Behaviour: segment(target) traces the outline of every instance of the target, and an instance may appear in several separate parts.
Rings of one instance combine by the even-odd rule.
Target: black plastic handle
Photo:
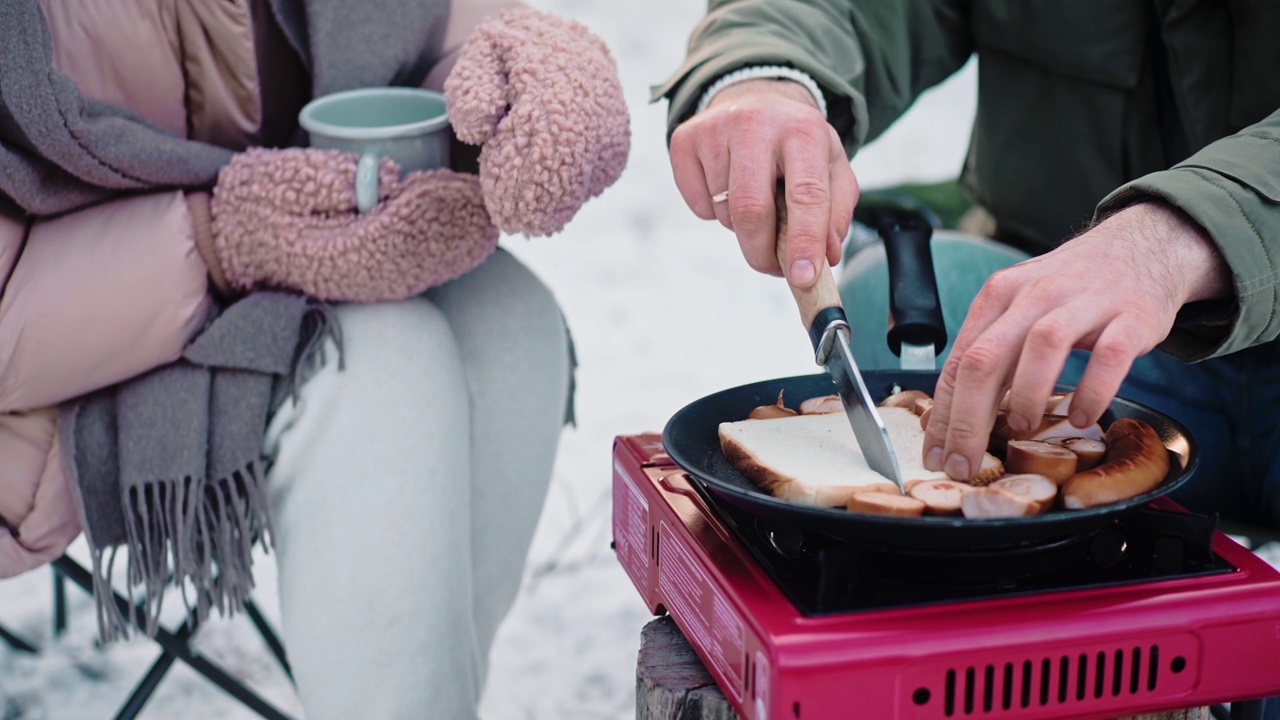
[[[890,350],[900,356],[902,344],[921,345],[933,344],[936,353],[940,355],[946,346],[948,339],[934,267],[930,244],[933,228],[918,214],[909,211],[905,213],[887,213],[880,218],[877,229],[884,241],[888,267],[889,313],[887,340]]]

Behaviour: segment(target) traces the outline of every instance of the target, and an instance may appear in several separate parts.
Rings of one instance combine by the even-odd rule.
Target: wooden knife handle
[[[800,313],[805,329],[813,336],[815,318],[826,308],[835,308],[840,310],[843,318],[842,302],[824,250],[824,254],[817,269],[817,280],[808,288],[800,288],[789,284]],[[779,180],[775,194],[777,225],[776,255],[785,275],[787,268],[785,257],[787,242],[788,216],[783,182]],[[819,335],[823,328],[817,328]]]

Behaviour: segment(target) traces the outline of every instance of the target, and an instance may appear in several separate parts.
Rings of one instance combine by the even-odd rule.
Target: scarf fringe
[[[130,636],[132,628],[153,637],[158,629],[165,588],[172,583],[180,589],[186,611],[202,624],[214,608],[224,616],[241,611],[254,586],[252,575],[252,551],[257,544],[270,551],[274,530],[261,463],[256,460],[230,476],[209,481],[201,478],[154,481],[126,490],[123,502],[126,516],[127,594],[133,617],[127,619],[114,600],[112,580],[118,547],[94,549],[92,555],[94,593],[101,639],[105,643]]]

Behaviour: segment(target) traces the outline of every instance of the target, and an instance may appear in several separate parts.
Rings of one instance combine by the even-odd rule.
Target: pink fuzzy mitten
[[[477,177],[444,170],[413,172],[400,179],[394,161],[383,159],[380,169],[380,202],[366,214],[357,213],[354,186],[357,156],[334,150],[300,149],[251,149],[238,155],[220,172],[211,203],[214,254],[228,285],[240,291],[264,288],[293,289],[324,300],[375,301],[405,298],[459,276],[477,265],[496,248],[499,232],[489,219]]]
[[[629,117],[613,57],[602,40],[580,23],[533,9],[510,9],[482,23],[466,41],[459,58],[444,85],[452,125],[460,141],[480,146],[480,180],[491,219],[504,231],[546,236],[561,230],[587,200],[599,194],[616,180],[626,164],[630,142]]]

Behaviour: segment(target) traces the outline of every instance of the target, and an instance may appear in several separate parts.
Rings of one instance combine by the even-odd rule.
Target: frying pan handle
[[[658,479],[658,483],[667,491],[671,493],[688,497],[697,500],[699,495],[687,485],[691,484],[691,479],[688,473],[682,471],[662,475]],[[674,477],[681,478],[685,485],[684,487],[673,484],[670,479]]]
[[[917,216],[900,218],[895,222],[884,223],[879,229],[884,240],[889,276],[889,296],[890,310],[887,339],[891,352],[900,356],[902,344],[923,345],[933,344],[936,355],[940,355],[945,347],[948,339],[930,246],[932,227]]]
[[[889,311],[887,342],[892,352],[900,356],[903,342],[913,345],[933,345],[936,354],[941,355],[948,339],[931,251],[932,224],[919,211],[897,204],[871,200],[860,204],[855,211],[855,219],[877,231],[883,239],[888,269]]]
[[[790,287],[801,316],[802,323],[808,332],[815,353],[822,354],[822,340],[832,325],[848,327],[840,295],[829,264],[824,255],[817,270],[817,280],[808,288]],[[785,252],[787,244],[787,212],[783,182],[779,180],[775,193],[775,203],[777,220],[776,255],[780,265],[785,268]],[[820,357],[818,363],[823,364]]]

